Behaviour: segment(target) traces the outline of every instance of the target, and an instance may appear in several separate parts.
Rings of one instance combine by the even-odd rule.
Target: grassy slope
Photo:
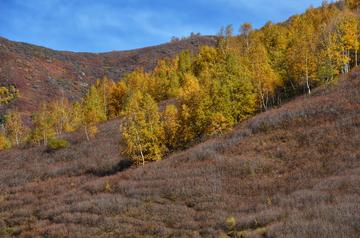
[[[48,100],[52,100],[63,95],[67,97],[71,100],[79,99],[88,88],[95,80],[107,75],[114,80],[118,80],[125,74],[130,72],[137,68],[143,68],[148,71],[154,68],[158,60],[164,58],[173,57],[182,51],[189,50],[195,53],[201,45],[209,45],[214,46],[216,43],[216,37],[206,36],[200,36],[166,44],[127,51],[116,51],[98,54],[90,53],[81,53],[57,51],[46,48],[24,43],[10,41],[4,38],[0,37],[0,85],[5,84],[15,84],[20,91],[21,97],[9,106],[15,106],[24,111],[31,111],[37,108],[40,103]],[[0,107],[0,111],[7,108]]]
[[[217,237],[222,233],[229,232],[225,220],[231,216],[236,217],[236,231],[250,237],[359,237],[360,233],[360,72],[356,71],[337,85],[316,89],[311,97],[300,97],[280,107],[261,114],[241,124],[231,132],[221,137],[211,139],[188,150],[176,154],[165,160],[137,168],[133,167],[125,171],[113,173],[126,165],[126,161],[118,155],[118,121],[112,121],[102,125],[100,136],[91,142],[84,141],[79,134],[68,135],[72,142],[70,148],[48,154],[43,147],[13,150],[0,153],[0,232],[22,237]]]

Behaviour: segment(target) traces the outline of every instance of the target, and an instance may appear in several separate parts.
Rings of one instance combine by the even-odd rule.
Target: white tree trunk
[[[357,68],[358,64],[358,51],[356,48],[355,53],[355,65]]]
[[[47,144],[47,138],[45,130],[43,130],[43,142],[46,147]]]
[[[305,79],[306,77],[306,83],[307,91],[310,96],[311,92],[311,91],[309,83],[309,78],[308,63],[308,59],[306,56],[306,74]]]
[[[17,131],[15,134],[16,145],[18,146],[19,144],[19,134]]]
[[[107,118],[107,101],[106,98],[107,100],[106,95],[106,90],[104,82],[103,85],[103,95],[104,107],[104,111]]]
[[[142,160],[142,164],[144,167],[145,163],[145,160],[143,152],[142,147],[140,140],[140,139],[137,129],[136,132],[136,139],[138,143],[140,151],[140,153]]]
[[[87,141],[90,141],[89,134],[88,133],[87,126],[84,126],[85,133]]]

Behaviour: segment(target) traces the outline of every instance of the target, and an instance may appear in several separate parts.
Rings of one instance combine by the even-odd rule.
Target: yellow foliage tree
[[[358,63],[358,58],[357,60],[358,55],[359,41],[359,21],[355,15],[351,12],[346,12],[340,18],[335,28],[335,32],[334,32],[337,36],[337,43],[343,47],[343,52],[345,59],[345,63],[343,72],[345,73],[349,72],[350,68],[351,54],[353,51],[355,55],[355,61],[356,66]]]
[[[255,89],[257,93],[260,104],[260,109],[267,110],[270,98],[273,96],[276,88],[282,85],[282,82],[279,75],[275,71],[272,67],[270,63],[270,59],[266,48],[261,39],[262,35],[258,32],[254,32],[249,35],[250,41],[248,48],[247,63],[250,74],[251,79]]]
[[[176,58],[172,60],[160,60],[154,70],[152,74],[152,75],[156,82],[156,95],[154,95],[156,100],[158,101],[165,100],[171,97],[174,97],[178,95],[179,83],[179,76],[177,70],[179,64],[178,62],[179,60],[180,59]]]
[[[54,125],[57,135],[61,135],[64,132],[73,132],[75,129],[75,125],[71,123],[72,106],[69,101],[65,98],[61,98],[60,100],[57,100],[49,104],[49,109],[52,113],[52,116],[54,121]]]
[[[146,93],[150,94],[153,97],[155,97],[157,93],[156,92],[156,83],[155,79],[151,74],[146,72],[142,69],[138,69],[126,75],[123,80],[124,80],[127,86],[128,92],[129,96],[130,95],[138,91],[142,92],[143,94]]]
[[[16,98],[19,97],[19,91],[12,85],[8,86],[4,86],[0,87],[0,105],[4,104],[8,104],[9,103]]]
[[[232,124],[222,113],[218,112],[215,112],[211,117],[210,125],[208,126],[207,131],[206,133],[209,135],[215,135],[222,134],[222,132],[226,130],[232,126]]]
[[[108,117],[110,118],[114,118],[119,117],[126,104],[127,94],[128,89],[127,88],[126,82],[122,80],[117,83],[113,88],[112,86],[109,93],[108,106]]]
[[[357,0],[344,0],[345,3],[347,7],[351,9],[355,9],[360,7],[360,2]]]
[[[24,141],[27,130],[27,128],[24,124],[22,120],[20,112],[16,110],[14,110],[7,114],[5,118],[5,127],[6,133],[8,136],[12,144],[18,145]]]
[[[268,22],[261,30],[261,34],[259,35],[263,44],[267,50],[269,63],[275,72],[279,75],[282,82],[286,80],[287,76],[286,67],[284,67],[286,64],[286,55],[288,44],[289,39],[288,38],[288,32],[287,28],[282,25],[274,24],[272,22]]]
[[[49,104],[41,104],[41,109],[32,116],[33,128],[31,134],[31,139],[33,143],[40,144],[41,142],[45,145],[47,145],[49,139],[53,139],[56,135],[56,131],[54,125],[54,118],[52,112],[49,108]]]
[[[292,19],[290,30],[290,38],[289,47],[287,51],[287,59],[288,71],[289,79],[293,82],[300,86],[305,85],[308,94],[312,93],[311,92],[311,87],[310,83],[317,80],[317,57],[315,51],[318,35],[316,32],[316,30],[310,21],[303,17],[297,16]]]
[[[11,148],[11,144],[10,141],[4,134],[0,133],[0,151],[3,150],[9,149]]]
[[[103,96],[96,86],[92,86],[84,98],[81,104],[80,112],[82,125],[84,129],[85,134],[88,141],[90,140],[90,138],[95,136],[97,132],[97,128],[96,124],[98,123],[106,120],[106,114],[104,106]]]
[[[179,117],[179,113],[177,107],[174,105],[167,105],[163,113],[162,114],[162,121],[164,129],[165,135],[165,142],[166,146],[170,149],[176,148],[178,145],[179,140],[180,142],[179,133],[180,126]]]
[[[116,86],[114,82],[115,81],[110,80],[107,76],[104,76],[101,80],[97,80],[95,84],[96,89],[102,102],[103,108],[104,114],[105,112],[106,117],[110,114],[109,111],[109,106],[112,94],[111,93],[115,90]]]
[[[326,80],[330,80],[339,74],[349,72],[351,67],[351,61],[356,67],[358,63],[359,35],[359,25],[358,20],[354,14],[345,10],[338,15],[323,31],[320,43],[321,49],[319,56],[320,61],[319,68],[319,78]],[[352,60],[352,54],[354,57]]]
[[[181,143],[186,144],[203,134],[207,126],[209,117],[207,116],[210,112],[207,108],[206,104],[208,103],[207,96],[201,88],[198,79],[192,74],[187,73],[182,77],[183,85],[180,91],[178,99],[181,103],[180,112],[181,129],[180,133]]]
[[[125,153],[133,160],[138,163],[145,164],[145,161],[154,161],[161,160],[166,148],[163,142],[165,136],[163,127],[161,123],[158,107],[156,103],[149,94],[143,95],[139,90],[130,97],[123,114],[124,120],[120,128],[122,134],[126,145]]]

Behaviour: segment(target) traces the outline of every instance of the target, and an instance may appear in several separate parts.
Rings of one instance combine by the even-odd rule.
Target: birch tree
[[[95,86],[92,86],[89,91],[84,98],[81,104],[80,112],[82,119],[82,123],[86,137],[87,140],[89,141],[91,137],[95,136],[97,132],[97,123],[101,122],[106,120],[106,113],[104,107],[103,99],[101,94],[97,89]]]
[[[290,29],[290,35],[291,39],[289,43],[288,53],[287,54],[288,72],[290,79],[295,83],[300,86],[305,85],[306,90],[309,95],[311,92],[311,81],[315,81],[316,79],[317,62],[316,51],[317,34],[313,25],[308,20],[303,17],[295,17],[292,21]]]
[[[150,95],[147,94],[143,95],[139,90],[130,97],[127,105],[123,113],[124,119],[121,125],[120,130],[127,148],[124,151],[129,157],[137,163],[144,165],[146,161],[154,161],[161,160],[166,148],[163,141],[165,136],[163,127],[161,123],[160,116],[157,105]]]
[[[5,127],[6,133],[12,144],[19,145],[24,141],[25,134],[27,130],[27,129],[22,120],[21,114],[17,110],[13,110],[15,111],[12,111],[6,116],[5,121]]]

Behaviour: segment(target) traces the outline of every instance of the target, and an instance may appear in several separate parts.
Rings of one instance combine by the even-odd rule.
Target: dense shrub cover
[[[231,132],[215,137],[186,150],[172,154],[165,160],[129,168],[131,164],[125,157],[119,155],[118,142],[121,136],[117,127],[122,119],[112,120],[99,124],[97,136],[89,141],[85,139],[82,131],[62,135],[71,143],[68,148],[57,150],[52,153],[44,153],[44,147],[17,148],[0,152],[0,235],[14,237],[198,237],[318,237],[323,238],[342,237],[359,238],[360,190],[360,73],[356,70],[333,86],[323,86],[314,90],[311,97],[305,96],[296,99],[277,108],[271,109],[237,125]],[[121,143],[120,150],[126,149]]]

